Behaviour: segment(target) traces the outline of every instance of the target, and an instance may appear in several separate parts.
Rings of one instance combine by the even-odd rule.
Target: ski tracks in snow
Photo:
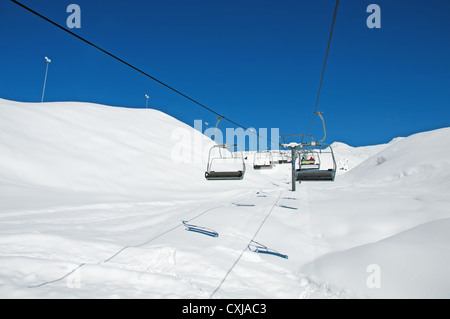
[[[52,223],[58,223],[58,219],[67,223],[66,227],[49,243],[44,241],[41,254],[27,252],[24,248],[15,249],[18,253],[14,256],[6,249],[0,250],[0,258],[25,258],[30,261],[38,259],[49,267],[44,271],[37,267],[25,279],[28,295],[90,296],[95,288],[99,297],[190,298],[254,297],[273,298],[300,298],[314,296],[340,296],[336,289],[325,288],[326,283],[318,284],[295,270],[305,261],[301,256],[314,253],[310,246],[306,246],[301,242],[310,240],[312,232],[306,189],[302,188],[295,194],[287,191],[284,185],[269,183],[263,189],[223,198],[221,202],[209,202],[191,205],[187,210],[185,204],[165,202],[101,204],[22,212],[28,216],[43,224],[47,223],[46,215],[50,214]],[[254,240],[289,256],[289,261],[272,255],[262,255],[248,250],[248,245]],[[214,238],[198,232],[186,231],[182,220],[217,232],[218,236]],[[281,223],[299,229],[287,235],[274,232]],[[14,224],[19,212],[2,215],[3,221]],[[81,229],[79,234],[73,229],[84,228],[89,226],[97,229],[87,233],[89,238],[85,238]],[[44,233],[35,232],[36,238],[49,237]],[[54,219],[55,214],[62,214],[61,218]],[[63,249],[70,250],[67,254],[60,253]],[[51,253],[61,243],[62,248]],[[22,274],[30,270],[21,269]],[[74,286],[79,289],[66,289]],[[64,236],[68,232],[71,238]]]
[[[165,230],[158,224],[142,228],[154,231],[154,235],[139,243],[126,245],[111,254],[111,248],[118,244],[112,244],[95,259],[95,248],[90,247],[91,252],[90,257],[75,265],[76,259],[54,254],[45,255],[45,250],[40,258],[49,260],[55,269],[52,273],[61,275],[51,279],[48,271],[42,276],[38,273],[30,277],[33,281],[26,286],[30,288],[40,288],[58,283],[63,286],[77,274],[82,272],[83,283],[89,279],[87,268],[110,267],[134,271],[157,273],[174,276],[179,279],[188,274],[184,271],[177,272],[176,259],[183,255],[183,245],[177,247],[176,243],[171,243],[171,238],[184,238],[185,243],[195,244],[202,236],[197,234],[189,234],[183,230],[181,216],[188,221],[196,220],[200,224],[208,224],[207,215],[215,211],[219,213],[225,211],[244,211],[254,206],[246,204],[249,200],[260,199],[267,199],[261,196],[262,191],[254,193],[241,195],[231,201],[210,207],[199,212],[199,206],[181,213],[173,212],[184,208],[165,203],[159,206],[165,207],[164,214],[172,214],[169,222],[160,223],[166,226]],[[122,211],[132,211],[131,215],[141,215],[134,209],[138,206],[142,208],[155,205],[145,205],[145,203],[136,203],[136,205],[128,204],[119,204],[115,206],[111,204],[103,204],[74,207],[36,211],[27,211],[24,215],[39,216],[64,212],[71,215],[77,212],[77,217],[72,217],[79,223],[80,215],[89,215],[91,220],[95,219],[99,223],[98,214],[92,214],[94,210]],[[231,236],[239,236],[237,228],[231,225],[237,221],[231,221],[230,225],[222,225],[220,232],[225,233],[229,229],[233,229]],[[251,219],[246,221],[239,218],[239,214],[234,213],[233,216],[237,218],[238,222],[252,223]],[[118,229],[127,227],[126,223],[120,226],[116,224],[112,225]],[[26,256],[26,254],[19,257],[28,258],[36,258],[37,254]],[[218,246],[218,250],[226,251],[225,246]],[[164,236],[175,231],[178,232],[172,236]],[[3,252],[1,257],[8,257],[8,253]],[[191,239],[192,235],[200,236],[195,240]],[[49,278],[39,283],[38,280],[45,277]],[[188,279],[189,285],[192,286],[193,279]],[[14,219],[12,215],[21,215],[16,213],[6,217]],[[105,239],[113,234],[104,234]],[[110,251],[109,256],[105,258],[107,251]],[[126,242],[131,239],[127,235]],[[62,219],[67,220],[67,215]],[[166,228],[171,223],[172,227]],[[104,244],[108,247],[108,243],[100,243]],[[109,221],[106,216],[104,220]],[[204,203],[201,207],[206,207]],[[72,240],[71,245],[75,245]]]

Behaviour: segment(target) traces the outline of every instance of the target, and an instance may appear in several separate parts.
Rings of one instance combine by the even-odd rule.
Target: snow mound
[[[339,142],[335,142],[331,144],[331,146],[335,154],[336,166],[337,170],[337,174],[340,175],[349,171],[374,155],[384,149],[389,145],[383,144],[371,146],[352,147],[344,143]]]
[[[214,143],[200,132],[172,117],[159,111],[151,109],[135,109],[77,102],[23,103],[0,99],[0,155],[0,199],[3,203],[2,209],[15,207],[26,208],[27,202],[35,209],[40,205],[43,207],[69,203],[76,193],[78,198],[84,197],[86,204],[104,201],[121,196],[128,199],[133,196],[147,202],[149,194],[157,200],[173,200],[174,195],[189,197],[189,189],[196,190],[199,194],[211,185],[204,177],[209,149]],[[249,174],[247,180],[256,184],[265,182],[257,175],[253,176]],[[214,184],[221,190],[225,189],[230,183],[218,183]]]
[[[378,184],[386,184],[388,188],[397,185],[404,185],[438,189],[442,192],[450,190],[450,128],[443,128],[437,130],[415,134],[405,138],[396,139],[385,146],[384,149],[373,155],[356,167],[342,177],[342,181],[347,183]]]
[[[193,174],[183,169],[183,165],[167,165],[173,162],[172,151],[177,142],[170,140],[174,131],[183,129],[194,134],[190,127],[159,111],[150,109],[142,110],[105,106],[87,103],[64,102],[58,103],[22,103],[0,100],[2,136],[0,140],[0,179],[20,182],[25,184],[77,191],[111,192],[115,193],[144,190],[148,189],[149,185],[164,187],[168,185],[187,185],[186,174]],[[201,170],[203,165],[201,156],[193,166]],[[199,131],[198,136],[205,145],[209,142]],[[172,170],[171,174],[160,168],[169,166]],[[172,175],[180,177],[175,184]]]
[[[343,251],[328,254],[305,266],[300,270],[305,273],[313,273],[319,277],[325,277],[334,284],[346,287],[361,297],[382,298],[450,298],[450,291],[448,285],[450,281],[450,273],[447,269],[450,261],[450,248],[448,244],[450,240],[450,218],[423,224],[383,240]]]

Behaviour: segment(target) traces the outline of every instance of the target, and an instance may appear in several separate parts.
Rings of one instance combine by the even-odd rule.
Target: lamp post
[[[146,110],[148,106],[149,95],[147,94],[145,94],[146,102]]]
[[[42,95],[41,99],[41,103],[43,102],[44,98],[46,83],[47,76],[48,70],[48,66],[51,61],[48,57],[45,57],[46,63],[46,68],[44,82]]]

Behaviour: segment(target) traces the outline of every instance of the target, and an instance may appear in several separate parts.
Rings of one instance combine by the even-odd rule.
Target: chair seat
[[[331,170],[297,170],[297,181],[333,181],[335,176],[335,171],[330,169]]]
[[[212,171],[208,172],[205,172],[205,178],[208,180],[240,180],[242,179],[244,175],[244,171],[229,171],[221,172]]]

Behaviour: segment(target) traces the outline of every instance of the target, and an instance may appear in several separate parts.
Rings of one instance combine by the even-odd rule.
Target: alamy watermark
[[[381,9],[379,5],[375,4],[371,4],[367,7],[366,11],[367,13],[371,13],[367,18],[366,23],[367,27],[371,29],[378,28],[376,29],[381,28]]]
[[[367,266],[366,271],[369,275],[366,280],[366,284],[369,289],[380,288],[381,288],[381,267],[377,264],[371,264]]]
[[[203,136],[211,137],[211,140],[218,144],[236,145],[236,149],[245,152],[250,152],[272,150],[279,150],[279,128],[270,128],[272,129],[262,128],[258,129],[252,128],[245,129],[241,128],[226,128],[225,135],[222,130],[214,127],[210,127],[203,130],[203,120],[195,120],[193,128],[189,129],[180,127],[172,131],[171,140],[175,143],[171,151],[171,158],[176,163],[202,163],[205,156],[206,159],[212,143],[207,143]]]
[[[81,9],[79,5],[75,4],[70,4],[69,6],[68,4],[66,11],[67,13],[71,13],[67,18],[66,23],[67,27],[71,29],[76,28],[81,28]]]

